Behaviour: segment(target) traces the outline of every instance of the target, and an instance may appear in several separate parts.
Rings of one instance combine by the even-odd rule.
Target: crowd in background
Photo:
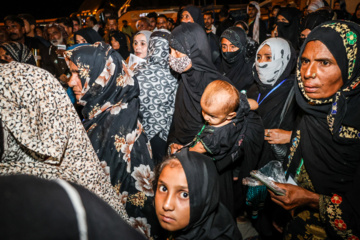
[[[6,230],[5,239],[21,239],[31,231],[34,239],[42,235],[46,238],[56,233],[63,238],[87,235],[100,239],[111,239],[125,235],[130,239],[296,239],[360,239],[359,183],[360,167],[359,153],[360,123],[358,107],[360,74],[358,42],[360,31],[360,2],[350,14],[344,0],[336,0],[332,9],[325,0],[311,0],[304,10],[292,5],[271,5],[265,18],[257,1],[250,1],[244,10],[232,10],[226,4],[217,12],[202,10],[200,6],[188,5],[180,8],[176,20],[153,11],[135,21],[135,27],[115,15],[109,13],[103,21],[89,15],[84,21],[76,16],[59,18],[44,26],[36,23],[36,17],[26,13],[5,16],[0,41],[0,174],[6,176],[21,173],[50,180],[58,179],[51,195],[44,195],[43,202],[62,198],[65,190],[77,214],[66,219],[44,215],[49,222],[61,222],[67,231],[59,232],[56,226],[49,224],[48,232],[36,227],[39,216],[30,211],[37,203],[26,191],[8,187],[6,197],[0,199],[0,205],[11,206],[5,211],[15,211],[17,202],[11,199],[29,198],[29,208],[20,210],[6,222],[0,222]],[[249,183],[250,173],[264,169],[275,162],[280,163],[285,180],[275,184],[285,191],[284,196],[268,186]],[[20,178],[0,179],[0,183],[18,181],[26,188],[46,191],[54,183],[35,178]],[[53,208],[58,211],[70,207],[61,201]],[[27,230],[14,236],[20,227]],[[31,218],[22,216],[28,210]]]

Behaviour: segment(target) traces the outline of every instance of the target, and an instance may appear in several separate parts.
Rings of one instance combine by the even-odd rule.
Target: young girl
[[[167,230],[169,239],[195,239],[199,240],[204,239],[241,239],[241,235],[234,220],[229,212],[219,201],[219,186],[217,170],[211,159],[204,155],[194,152],[189,152],[186,148],[175,154],[169,157],[157,168],[154,188],[156,189],[155,198],[155,202],[156,214],[162,227]]]

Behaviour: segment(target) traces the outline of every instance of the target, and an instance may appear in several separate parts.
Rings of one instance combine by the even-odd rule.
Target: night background
[[[8,0],[7,3],[2,5],[0,15],[0,22],[3,22],[4,17],[12,14],[16,15],[22,13],[28,13],[34,16],[37,20],[42,19],[65,17],[79,10],[84,1],[84,0],[63,0],[59,1],[37,0],[22,2],[14,0]],[[214,4],[214,0],[193,0],[155,0],[151,1],[147,0],[131,0],[131,6],[128,10],[140,8],[154,8],[176,6],[185,5],[194,3],[201,6]],[[99,8],[106,8],[110,10],[119,9],[126,0],[86,0],[96,2],[100,1],[101,3]],[[248,0],[216,0],[216,5],[229,4],[239,4],[248,3]],[[110,7],[111,3],[115,8]]]

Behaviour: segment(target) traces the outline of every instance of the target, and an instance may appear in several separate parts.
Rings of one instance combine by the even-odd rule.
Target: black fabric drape
[[[211,53],[206,34],[204,30],[197,24],[193,23],[182,23],[172,31],[169,42],[171,47],[189,56],[192,62],[192,66],[191,69],[181,74],[181,78],[179,84],[175,102],[175,110],[171,127],[168,139],[168,143],[178,143],[183,145],[191,142],[200,129],[203,124],[203,121],[201,112],[200,99],[205,88],[212,80],[224,80],[230,82],[230,80],[219,73],[212,62]]]
[[[254,63],[255,57],[249,58],[246,57],[246,48],[248,39],[244,30],[238,27],[231,27],[224,31],[220,38],[220,45],[223,38],[224,38],[231,42],[234,45],[239,48],[238,53],[233,61],[230,61],[225,57],[222,51],[223,56],[220,68],[220,72],[222,73],[232,81],[234,85],[239,91],[244,90],[248,90],[254,83],[254,78],[252,74],[252,67]]]
[[[218,180],[218,176],[217,171],[213,162],[210,158],[202,154],[194,152],[189,152],[186,148],[175,154],[181,163],[187,179],[189,189],[190,203],[190,221],[188,226],[184,229],[174,233],[174,238],[178,240],[193,239],[201,240],[205,239],[209,240],[214,239],[231,239],[238,240],[243,239],[238,229],[235,221],[227,210],[219,201],[219,190],[220,186]]]

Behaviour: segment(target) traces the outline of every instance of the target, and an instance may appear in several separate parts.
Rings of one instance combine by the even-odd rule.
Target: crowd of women
[[[360,235],[360,113],[356,110],[360,100],[360,53],[357,42],[360,29],[359,23],[337,19],[332,20],[328,11],[320,9],[301,18],[300,11],[292,7],[281,8],[277,17],[278,24],[273,30],[274,36],[259,42],[248,36],[245,29],[236,24],[224,30],[217,42],[221,53],[220,60],[213,57],[211,41],[202,24],[197,23],[200,13],[195,6],[187,6],[181,11],[188,17],[172,30],[138,31],[133,38],[133,53],[124,48],[127,40],[113,32],[110,36],[120,43],[118,50],[103,41],[80,40],[81,31],[74,37],[79,43],[64,51],[64,56],[71,73],[68,84],[77,99],[73,104],[57,79],[45,70],[34,66],[31,53],[19,49],[23,46],[13,43],[2,44],[0,48],[10,52],[13,60],[0,63],[0,174],[0,182],[19,181],[18,185],[6,189],[7,194],[0,198],[0,206],[13,206],[16,202],[10,198],[29,198],[29,208],[0,222],[6,238],[19,238],[13,225],[26,226],[39,225],[37,218],[26,217],[20,214],[36,207],[35,195],[28,194],[24,188],[32,189],[31,182],[35,179],[7,178],[14,174],[27,174],[50,180],[59,179],[69,181],[71,185],[58,180],[52,188],[66,191],[76,214],[68,214],[77,220],[78,227],[57,234],[72,234],[102,239],[113,239],[121,234],[116,226],[126,222],[121,229],[126,239],[204,239],[243,239],[236,221],[247,217],[262,239],[359,239]],[[293,183],[275,183],[286,192],[279,195],[263,186],[256,188],[244,185],[242,179],[250,176],[250,172],[266,166],[273,159],[282,164],[286,179]],[[36,183],[36,188],[44,189],[43,202],[54,201],[54,215],[61,204],[61,192],[45,190],[50,187],[42,180]],[[105,209],[102,213],[91,210],[99,205]],[[109,233],[101,238],[100,228]],[[61,216],[48,222],[64,221]],[[81,106],[81,113],[76,112],[74,106]],[[36,228],[34,239],[42,231]],[[106,208],[102,200],[111,206],[112,210]],[[3,208],[6,213],[16,207]],[[143,234],[132,232],[133,227]],[[56,200],[51,194],[60,194]],[[110,224],[97,224],[102,220]]]

